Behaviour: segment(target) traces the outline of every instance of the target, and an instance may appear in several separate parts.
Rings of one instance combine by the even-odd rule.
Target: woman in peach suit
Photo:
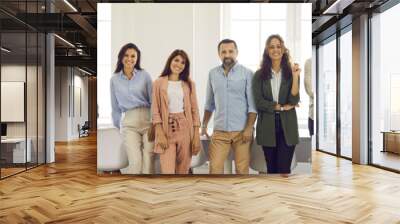
[[[154,81],[152,97],[152,119],[155,126],[155,147],[154,152],[160,154],[161,174],[187,174],[190,167],[192,155],[196,155],[200,149],[200,136],[199,132],[200,122],[195,86],[193,81],[189,78],[190,62],[186,53],[182,50],[174,50],[167,61],[164,69],[160,77]]]

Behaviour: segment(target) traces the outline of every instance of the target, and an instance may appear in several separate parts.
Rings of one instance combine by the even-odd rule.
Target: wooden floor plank
[[[167,177],[163,176],[151,177],[142,176],[96,175],[96,140],[95,135],[72,142],[56,144],[56,163],[42,166],[0,181],[0,223],[212,223],[400,223],[400,175],[372,167],[353,164],[349,161],[318,152],[313,152],[313,173],[309,175],[295,175],[288,178],[277,176],[223,176],[211,177],[203,176]]]

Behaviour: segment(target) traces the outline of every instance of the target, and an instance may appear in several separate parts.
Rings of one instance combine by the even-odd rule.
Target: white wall
[[[56,67],[56,71],[55,84],[56,88],[55,95],[55,141],[67,141],[78,138],[78,124],[83,125],[88,119],[88,78],[83,76],[79,70],[69,67]],[[82,106],[82,114],[79,113],[78,102],[79,99],[76,94],[79,89],[81,90],[81,101],[80,105]]]
[[[201,111],[203,111],[206,83],[209,70],[220,63],[217,52],[217,46],[220,39],[220,10],[221,4],[114,4],[111,5],[111,18],[112,22],[111,29],[111,70],[114,70],[120,48],[125,44],[131,42],[137,45],[142,53],[142,57],[141,64],[144,69],[149,72],[154,81],[159,76],[163,69],[169,55],[176,49],[183,49],[188,53],[191,63],[191,75],[196,83],[199,105]],[[109,85],[99,85],[98,92],[98,100],[99,108],[110,107],[109,89]],[[108,80],[111,78],[111,74],[105,75],[99,71],[99,79]],[[99,42],[99,51],[106,51],[107,45]],[[104,91],[108,91],[106,95]]]
[[[74,81],[75,93],[74,91],[75,96],[71,96],[75,99],[74,105],[75,104],[74,108],[75,112],[72,120],[72,126],[71,124],[72,129],[71,132],[72,138],[77,138],[79,137],[78,128],[77,130],[78,123],[81,127],[83,125],[85,121],[88,121],[88,77],[86,76],[81,76],[82,72],[77,74],[77,70],[75,70]],[[76,91],[80,89],[80,100],[79,98]],[[79,107],[81,107],[81,112],[80,114]],[[79,104],[79,100],[81,101]]]
[[[29,66],[25,68],[25,65],[21,65],[15,64],[14,65],[10,64],[11,65],[2,65],[1,68],[1,80],[4,81],[18,81],[25,82],[26,68],[28,72],[32,70],[33,68]],[[11,123],[7,123],[7,137],[25,137],[25,126],[26,128],[25,122],[9,122]],[[5,110],[8,108],[1,108],[1,110]]]
[[[186,51],[188,55],[193,56],[193,10],[191,4],[112,4],[112,40],[111,44],[112,48],[112,65],[114,66],[117,60],[117,56],[120,49],[124,44],[131,42],[136,44],[142,52],[142,66],[155,78],[159,76],[170,53],[175,49],[182,49]]]
[[[45,95],[42,67],[22,64],[3,64],[1,67],[1,81],[11,81],[24,82],[26,85],[26,107],[23,106],[22,110],[26,110],[26,122],[7,122],[7,137],[13,138],[14,137],[18,137],[18,138],[27,136],[31,143],[32,161],[36,162],[37,154],[38,152],[39,164],[44,162],[45,145],[44,138],[45,131],[44,128],[45,122],[44,111],[44,105]],[[11,108],[1,108],[2,111],[7,110],[11,110]]]
[[[25,65],[11,64],[7,65],[2,65],[1,68],[1,81],[12,81],[25,82],[26,84],[25,75],[26,77],[26,72],[28,72],[28,74],[36,73],[36,67],[30,66],[25,67]],[[25,122],[7,122],[7,136],[10,137],[25,137],[25,126],[26,126]],[[27,93],[28,98],[36,97],[36,88],[34,92],[35,93]],[[28,116],[28,121],[30,121],[34,119],[30,115],[29,113]],[[7,108],[2,108],[2,110],[7,110]],[[33,101],[28,99],[27,98],[28,102]],[[28,138],[30,132],[28,130]],[[31,126],[30,124],[28,128],[32,127]],[[36,113],[35,115],[35,120],[36,118]]]
[[[2,70],[1,75],[1,81],[20,81],[24,82],[26,81],[25,78],[26,73],[25,69],[29,70],[28,71],[29,74],[31,70],[34,69],[32,66],[28,66],[26,69],[25,65],[20,65],[16,64],[14,65],[2,65],[1,70]]]
[[[68,74],[68,67],[56,67],[55,70],[55,141],[68,141],[68,124],[67,122],[69,114],[68,113],[68,86],[70,82]]]
[[[204,109],[206,91],[206,87],[209,70],[217,65],[221,64],[220,60],[218,56],[217,46],[220,40],[221,34],[220,24],[221,20],[220,14],[221,8],[221,4],[194,4],[194,19],[195,17],[194,26],[195,35],[194,44],[194,79],[196,83],[199,106],[201,116],[203,115]],[[211,119],[208,127],[213,127],[213,119]]]

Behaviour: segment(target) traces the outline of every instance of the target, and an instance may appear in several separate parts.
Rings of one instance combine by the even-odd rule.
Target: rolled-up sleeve
[[[249,71],[249,72],[246,77],[246,93],[248,108],[248,113],[257,113],[257,112],[254,101],[253,92],[252,84],[253,76],[253,72]]]
[[[152,102],[152,80],[150,76],[151,75],[147,75],[146,80],[146,89],[148,98],[150,105]]]
[[[295,96],[291,94],[291,90],[289,90],[288,103],[291,105],[297,105],[299,103],[300,99],[300,77],[298,81],[299,90],[298,94],[295,95]],[[290,82],[293,83],[293,80]]]
[[[204,105],[205,110],[212,112],[215,110],[215,103],[214,94],[211,81],[211,73],[210,71],[208,78],[206,92],[206,96],[205,107]]]
[[[147,76],[146,85],[146,89],[149,102],[151,108],[152,102],[152,87],[153,85],[152,80],[150,76],[150,75]],[[150,119],[152,123],[153,118],[152,113],[153,113],[151,109],[150,112]]]
[[[110,91],[111,101],[112,113],[112,117],[113,125],[119,129],[120,129],[120,127],[121,113],[122,113],[120,108],[119,107],[117,99],[115,94],[115,90],[114,85],[112,79],[110,82]]]

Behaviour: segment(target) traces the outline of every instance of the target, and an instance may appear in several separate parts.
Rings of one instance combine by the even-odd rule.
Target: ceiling
[[[97,42],[97,30],[96,32],[97,21],[96,17],[97,13],[97,1],[93,0],[47,0],[47,6],[45,0],[0,0],[0,25],[2,32],[2,45],[8,49],[12,50],[2,60],[6,60],[14,63],[25,62],[25,55],[29,60],[37,55],[38,48],[36,46],[38,45],[40,50],[43,45],[39,45],[32,38],[36,37],[37,33],[50,32],[57,34],[55,38],[55,44],[56,66],[59,65],[77,66],[88,71],[93,74],[96,74]],[[28,35],[24,35],[27,30]],[[31,32],[35,34],[28,34]]]

